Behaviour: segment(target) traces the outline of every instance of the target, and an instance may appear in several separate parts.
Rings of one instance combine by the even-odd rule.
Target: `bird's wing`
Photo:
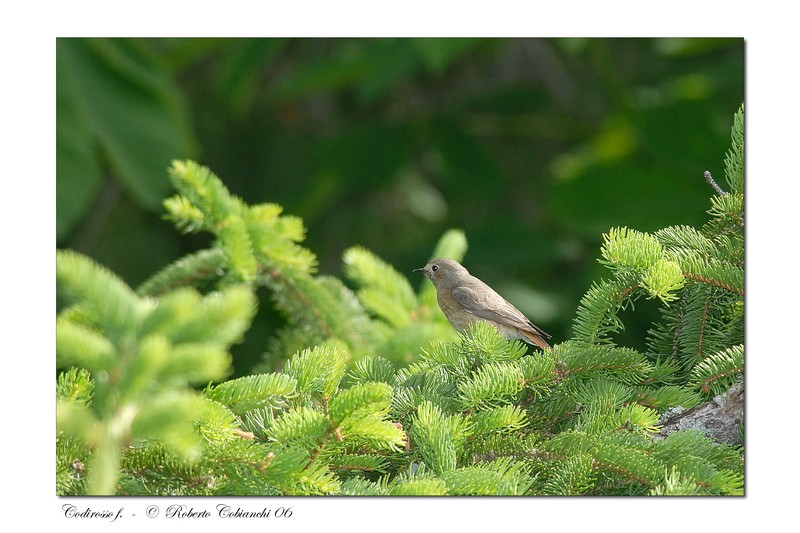
[[[483,284],[482,290],[478,291],[468,286],[461,286],[451,291],[451,296],[468,312],[482,318],[522,329],[530,329],[542,336],[549,338],[548,334],[533,324],[523,313],[488,286]]]

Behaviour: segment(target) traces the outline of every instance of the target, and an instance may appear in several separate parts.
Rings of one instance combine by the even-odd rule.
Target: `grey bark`
[[[744,419],[744,382],[738,382],[725,393],[717,396],[705,404],[689,409],[678,407],[670,409],[662,415],[661,421],[663,425],[660,433],[654,438],[664,438],[673,432],[682,429],[700,429],[715,442],[736,445],[742,444],[741,431],[741,425]]]

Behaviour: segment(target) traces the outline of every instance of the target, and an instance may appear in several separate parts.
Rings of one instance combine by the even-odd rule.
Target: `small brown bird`
[[[537,346],[544,350],[550,348],[544,337],[551,338],[548,334],[536,326],[520,311],[481,280],[469,274],[466,268],[454,260],[445,258],[438,258],[430,261],[425,267],[414,269],[414,272],[421,272],[431,280],[437,291],[437,299],[439,306],[453,327],[459,331],[466,331],[469,325],[479,321],[483,321],[492,325],[509,340],[518,339]]]

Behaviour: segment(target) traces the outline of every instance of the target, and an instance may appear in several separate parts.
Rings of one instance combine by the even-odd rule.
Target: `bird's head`
[[[420,272],[430,279],[437,288],[449,288],[457,285],[459,280],[466,276],[469,276],[469,272],[460,264],[452,259],[444,258],[437,258],[428,262],[425,267],[414,269],[413,272]]]

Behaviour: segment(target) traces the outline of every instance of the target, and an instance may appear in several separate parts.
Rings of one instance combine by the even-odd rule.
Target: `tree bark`
[[[738,445],[743,444],[741,426],[744,419],[744,382],[738,382],[725,393],[717,396],[705,404],[689,409],[679,407],[673,408],[664,413],[661,418],[662,428],[655,438],[664,438],[673,432],[682,429],[698,429],[703,431],[706,435],[717,443],[724,444]]]

